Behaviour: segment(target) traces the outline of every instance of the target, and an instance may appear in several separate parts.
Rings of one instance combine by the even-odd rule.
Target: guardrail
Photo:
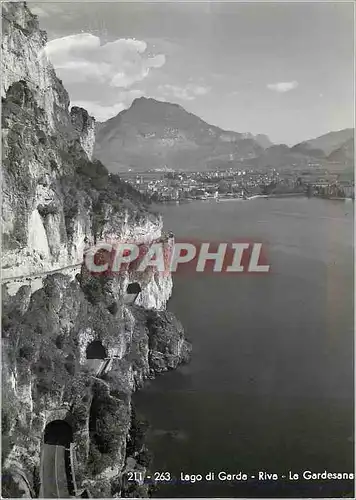
[[[75,447],[74,443],[70,443],[70,447],[65,449],[65,465],[67,473],[68,487],[70,494],[77,497],[77,492],[78,490],[75,478]]]
[[[108,358],[104,360],[99,369],[96,375],[98,377],[104,374],[106,370],[110,365],[112,361],[112,358]]]
[[[30,493],[31,497],[31,498],[35,498],[36,496],[32,486],[30,484],[26,476],[22,470],[16,466],[13,466],[13,465],[9,468],[9,472],[12,474],[20,476],[26,484]]]

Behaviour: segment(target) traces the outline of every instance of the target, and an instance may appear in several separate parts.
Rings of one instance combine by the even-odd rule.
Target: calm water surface
[[[266,243],[271,272],[267,275],[175,275],[173,296],[168,307],[180,318],[193,345],[193,354],[191,363],[156,379],[134,397],[137,407],[152,425],[147,442],[154,455],[153,471],[169,471],[176,479],[182,473],[205,474],[210,471],[245,472],[250,475],[262,471],[286,475],[290,472],[313,471],[352,472],[354,451],[353,416],[353,204],[320,199],[280,198],[216,203],[212,201],[160,207],[165,219],[165,226],[180,238],[219,241],[244,238]],[[353,485],[346,481],[281,481],[224,482],[220,481],[185,484],[179,481],[162,485],[156,493],[157,497],[325,497],[349,495]]]

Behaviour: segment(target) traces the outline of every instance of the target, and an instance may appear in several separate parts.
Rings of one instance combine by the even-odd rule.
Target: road
[[[111,360],[112,359],[87,359],[86,362],[86,366],[93,372],[95,377],[100,377],[106,371]]]
[[[1,283],[3,284],[15,281],[29,280],[47,276],[48,275],[59,273],[65,270],[75,269],[81,267],[83,263],[81,262],[82,263],[75,264],[73,265],[60,268],[57,269],[44,271],[40,273],[35,273],[27,275],[16,276],[3,278],[1,279]]]
[[[82,267],[84,261],[68,266],[51,270],[48,270],[27,275],[13,276],[11,277],[1,278],[1,283],[4,284],[17,281],[28,280],[35,279],[62,272],[62,271],[71,270]],[[169,235],[164,234],[155,242],[166,241],[169,239]],[[1,270],[4,272],[4,269]]]
[[[42,451],[40,477],[41,483],[40,493],[39,498],[70,498],[71,496],[69,492],[65,464],[65,447],[53,445],[43,444]]]
[[[102,359],[87,359],[85,365],[95,374],[93,375],[97,377],[100,376],[103,370],[103,369],[106,365],[106,360]]]

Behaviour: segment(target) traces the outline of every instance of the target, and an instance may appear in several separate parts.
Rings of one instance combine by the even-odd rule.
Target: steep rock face
[[[90,243],[96,238],[98,229],[95,211],[100,213],[105,226],[102,236],[113,234],[116,238],[125,236],[134,237],[139,234],[149,239],[158,235],[162,226],[162,221],[150,215],[140,218],[141,208],[128,200],[115,207],[115,217],[110,203],[115,196],[124,194],[118,182],[111,199],[105,199],[103,192],[108,186],[110,180],[105,170],[88,162],[94,143],[94,120],[83,110],[74,107],[70,116],[68,95],[56,75],[43,50],[46,39],[44,33],[39,30],[37,19],[20,2],[4,4],[4,23],[2,63],[3,127],[3,201],[2,219],[3,231],[3,277],[23,276],[78,265],[82,262],[85,235]],[[99,170],[102,177],[95,186],[88,184],[88,179]],[[80,166],[82,183],[76,172]]]
[[[68,151],[81,141],[81,137],[71,124],[71,118],[68,111],[69,97],[56,75],[43,50],[47,37],[39,28],[37,18],[20,2],[3,4],[2,70],[3,126],[3,256],[4,276],[25,275],[37,271],[63,267],[79,262],[83,236],[90,228],[90,218],[87,213],[81,213],[77,221],[77,234],[70,240],[65,232],[64,198],[60,183],[60,178],[74,171],[73,159],[68,158]],[[77,148],[78,156],[84,155],[84,151]]]
[[[2,39],[2,73],[1,94],[4,98],[7,91],[12,84],[21,80],[27,81],[33,91],[37,106],[43,109],[47,117],[46,124],[51,131],[58,131],[58,125],[66,126],[69,120],[67,110],[69,103],[69,97],[62,84],[56,77],[54,70],[44,52],[43,48],[46,42],[46,33],[40,30],[37,17],[31,14],[30,10],[24,7],[24,2],[18,2],[19,5],[9,2],[2,5],[3,34]]]
[[[95,136],[95,121],[93,117],[91,117],[85,109],[77,107],[72,107],[70,112],[72,124],[78,133],[80,137],[80,143],[82,147],[86,153],[89,159],[92,159],[93,152],[94,148]]]
[[[190,348],[180,324],[164,310],[172,291],[172,277],[152,270],[144,275],[130,270],[119,276],[91,276],[83,263],[83,250],[95,243],[125,241],[149,244],[162,236],[162,218],[148,211],[143,197],[116,176],[111,176],[99,161],[90,161],[93,142],[94,123],[84,110],[74,109],[70,114],[68,95],[42,51],[46,39],[36,20],[23,2],[4,4],[2,113],[3,125],[3,208],[2,212],[3,242],[3,333],[3,406],[3,468],[8,477],[19,477],[38,495],[41,448],[45,424],[56,419],[66,419],[72,425],[77,453],[77,483],[88,487],[94,496],[109,497],[123,494],[122,475],[127,468],[143,468],[137,459],[131,460],[125,448],[131,432],[131,394],[147,378],[187,360]],[[111,360],[100,377],[86,358],[88,343],[100,340]],[[126,285],[137,280],[143,289],[135,306],[124,304]],[[130,454],[141,452],[130,447]]]

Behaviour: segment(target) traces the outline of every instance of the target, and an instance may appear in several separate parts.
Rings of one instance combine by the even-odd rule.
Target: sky
[[[291,145],[328,132],[354,126],[354,6],[352,2],[298,2],[292,3],[256,2],[137,2],[28,2],[28,7],[39,16],[41,28],[48,32],[48,41],[45,50],[70,95],[71,104],[84,107],[99,121],[105,121],[130,106],[135,98],[144,96],[176,103],[210,123],[227,130],[267,134],[273,142]]]

